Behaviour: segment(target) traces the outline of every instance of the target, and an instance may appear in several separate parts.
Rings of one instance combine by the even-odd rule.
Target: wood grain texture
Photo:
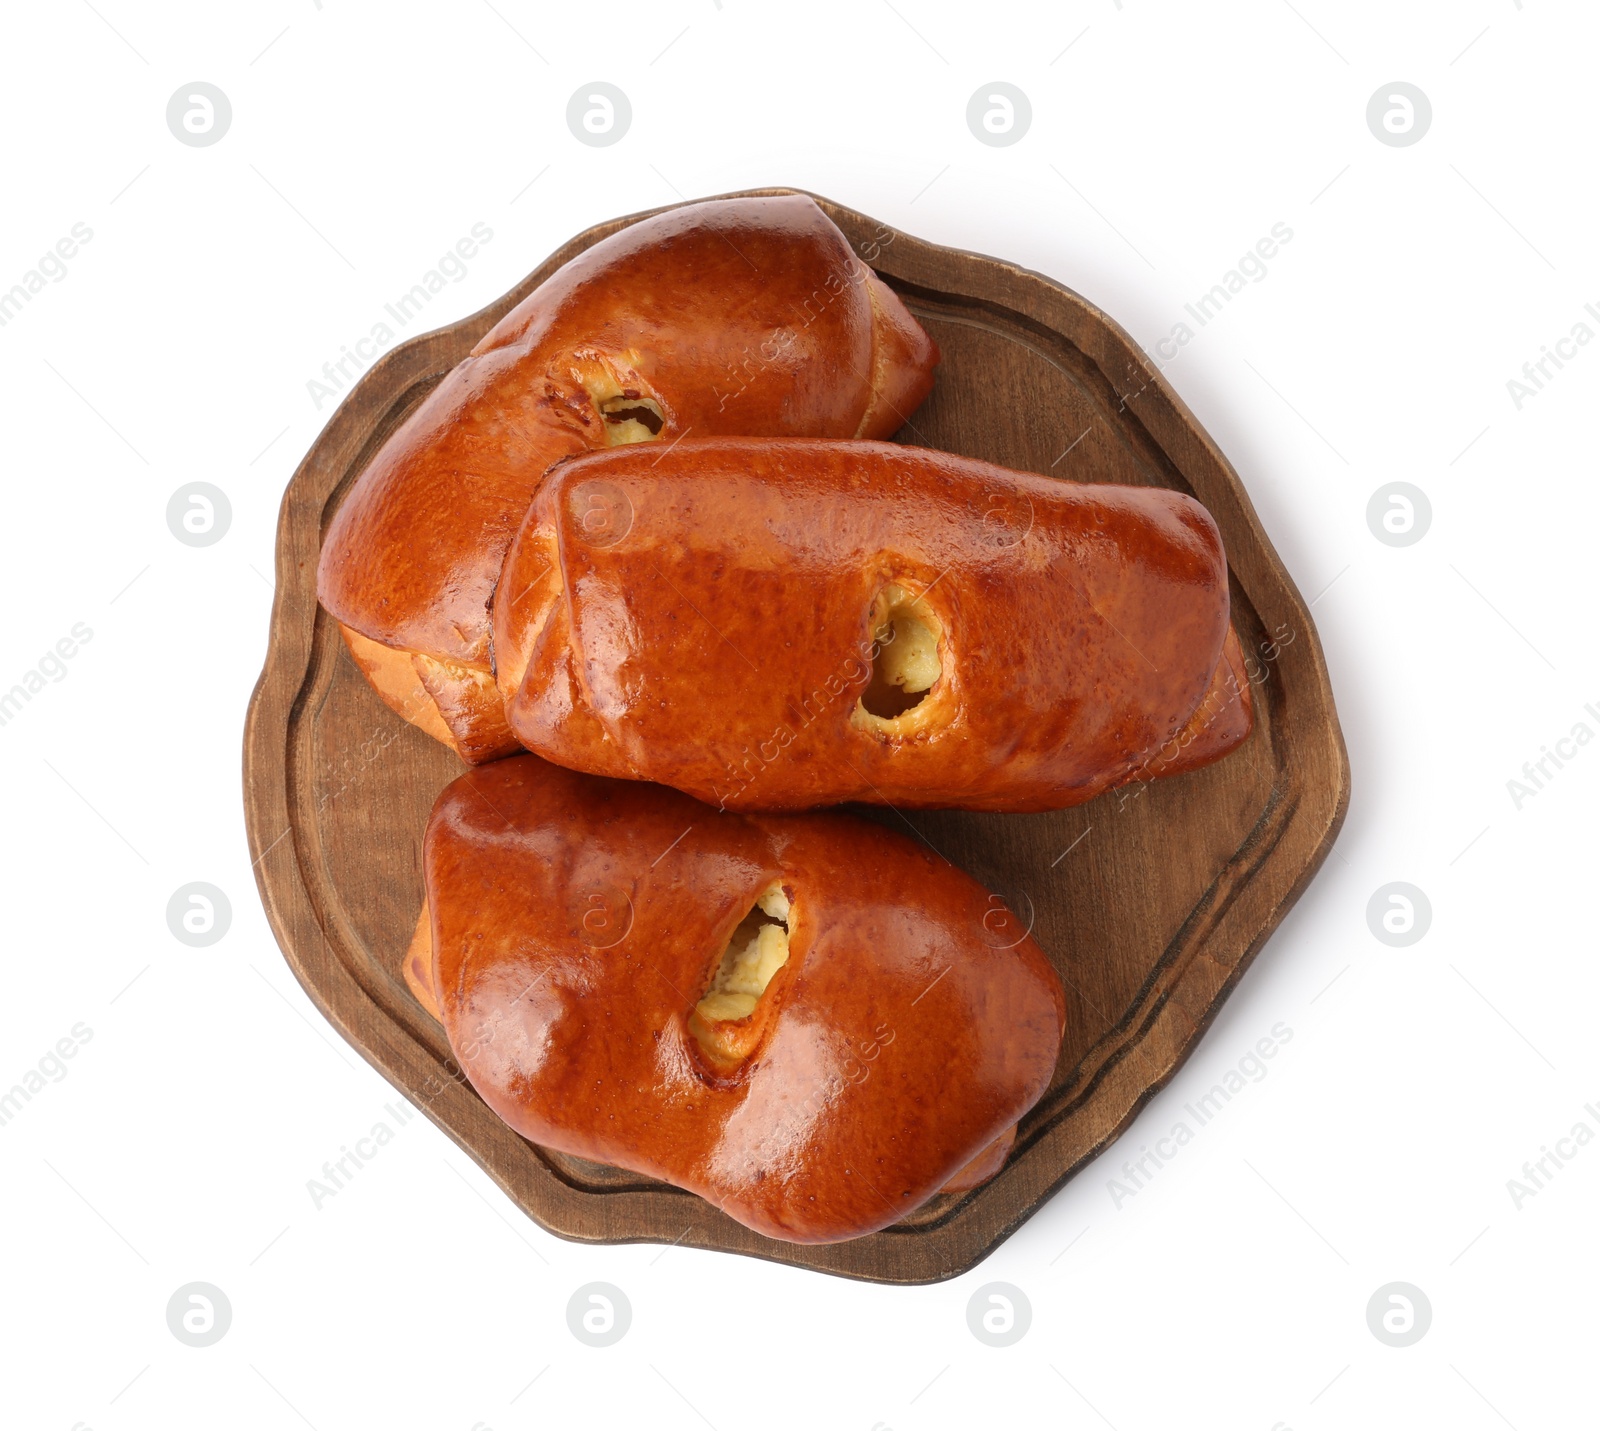
[[[763,1239],[695,1197],[640,1176],[541,1151],[508,1130],[460,1077],[442,1033],[407,991],[399,970],[421,903],[420,837],[435,796],[463,768],[451,753],[393,715],[369,689],[314,595],[319,544],[337,502],[388,433],[493,324],[569,257],[643,215],[611,221],[578,236],[498,302],[449,328],[411,340],[382,358],[347,396],[294,475],[282,501],[269,652],[247,716],[243,764],[247,824],[261,897],[288,963],[314,1002],[348,1041],[472,1155],[521,1208],[555,1234],[587,1242],[657,1241],[733,1251],[865,1280],[917,1284],[958,1276],[983,1258],[1126,1125],[1176,1071],[1252,959],[1324,860],[1346,812],[1350,774],[1319,642],[1308,615],[1227,460],[1133,342],[1094,306],[1052,280],[994,259],[924,243],[819,197],[859,253],[905,300],[944,352],[935,390],[898,439],[1070,480],[1161,485],[1192,493],[1215,515],[1228,549],[1234,614],[1255,683],[1257,728],[1245,746],[1218,764],[1183,777],[1127,787],[1074,810],[1035,815],[860,810],[897,830],[910,827],[1028,922],[1067,987],[1068,1029],[1051,1089],[1022,1124],[1014,1154],[995,1181],[959,1197],[940,1197],[894,1228],[851,1242],[807,1248]]]

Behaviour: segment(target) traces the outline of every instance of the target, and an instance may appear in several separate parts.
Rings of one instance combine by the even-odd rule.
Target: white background
[[[1506,783],[1600,704],[1595,628],[1594,349],[1580,353],[1519,411],[1506,384],[1597,305],[1593,7],[1553,0],[936,3],[932,0],[664,0],[658,4],[61,1],[6,8],[1,289],[82,221],[94,238],[0,333],[6,516],[0,688],[20,679],[78,621],[94,636],[0,733],[10,950],[0,1016],[0,1088],[82,1022],[93,1036],[0,1133],[4,1243],[0,1421],[26,1428],[679,1426],[1293,1428],[1592,1425],[1600,1145],[1587,1146],[1519,1208],[1506,1184],[1600,1102],[1593,905],[1598,742],[1516,808]],[[1151,349],[1275,222],[1294,239],[1165,371],[1236,465],[1321,630],[1354,768],[1354,796],[1340,844],[1179,1076],[1127,1135],[969,1276],[922,1290],[865,1286],[716,1254],[563,1244],[524,1219],[448,1139],[419,1117],[319,1211],[305,1182],[381,1118],[396,1093],[325,1026],[282,962],[256,898],[240,813],[240,724],[264,653],[279,495],[324,420],[306,385],[477,221],[495,235],[424,319],[430,328],[482,307],[591,222],[687,197],[779,182],[814,189],[920,237],[1012,258],[1085,292]],[[1269,1068],[1140,1192],[1116,1206],[1107,1180],[1280,1021],[1294,1033]],[[595,79],[629,94],[633,128],[613,148],[584,148],[565,127],[567,97]],[[235,117],[220,144],[185,148],[165,125],[168,96],[194,79],[222,87]],[[196,879],[227,891],[233,924],[220,944],[192,950],[167,932],[168,897]],[[565,1325],[568,1296],[592,1280],[623,1288],[634,1322],[613,1348],[581,1346]],[[222,487],[234,513],[224,540],[195,550],[168,533],[167,498],[195,479]],[[1031,97],[1032,129],[1010,148],[980,145],[964,123],[969,96],[1000,79]],[[1381,145],[1364,120],[1369,96],[1398,79],[1430,96],[1433,127],[1411,148]],[[1367,900],[1395,879],[1427,891],[1433,926],[1411,948],[1387,948],[1368,931]],[[1368,497],[1394,479],[1421,486],[1434,513],[1423,541],[1392,549],[1368,531]],[[166,1301],[191,1280],[222,1287],[234,1310],[227,1336],[198,1350],[168,1332]],[[1029,1334],[998,1350],[968,1332],[967,1299],[991,1280],[1021,1287],[1033,1306]],[[1434,1311],[1426,1337],[1397,1350],[1368,1331],[1367,1300],[1393,1280],[1422,1288]]]

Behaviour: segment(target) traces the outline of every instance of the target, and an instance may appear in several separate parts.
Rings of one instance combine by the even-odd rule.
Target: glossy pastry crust
[[[564,462],[544,482],[510,551],[494,608],[497,676],[512,729],[527,748],[574,770],[670,784],[722,809],[801,809],[849,801],[1023,812],[1077,805],[1127,780],[1191,769],[1231,751],[1251,730],[1249,687],[1236,679],[1225,555],[1215,523],[1199,502],[1167,489],[1067,483],[938,452],[881,443],[688,439],[666,454],[619,450]],[[873,707],[895,662],[907,696],[921,682],[914,703]]]
[[[319,567],[318,594],[386,701],[473,762],[515,750],[492,680],[488,604],[508,544],[545,469],[562,457],[619,444],[667,445],[689,432],[833,437],[886,436],[898,429],[931,388],[937,349],[894,294],[854,254],[844,236],[810,198],[780,195],[692,204],[640,221],[596,244],[561,268],[493,328],[385,442],[336,511],[326,535]],[[420,705],[391,695],[420,685],[427,697]]]
[[[994,1172],[1010,1143],[1009,1131],[1049,1086],[1065,1022],[1061,984],[1035,944],[995,917],[992,896],[922,845],[849,816],[724,816],[662,787],[594,779],[523,756],[469,771],[441,794],[423,847],[434,964],[431,983],[456,1060],[492,1109],[515,1130],[540,1145],[638,1171],[695,1192],[765,1236],[821,1243],[863,1235],[901,1219],[954,1179],[966,1187]],[[759,1031],[752,1051],[732,1069],[710,1061],[690,1022],[735,929],[774,885],[787,892],[788,955],[749,1016]]]

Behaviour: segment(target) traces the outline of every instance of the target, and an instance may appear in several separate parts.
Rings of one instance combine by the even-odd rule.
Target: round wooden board
[[[1325,858],[1346,812],[1350,772],[1319,642],[1304,603],[1267,540],[1236,473],[1183,404],[1119,326],[1063,285],[999,260],[927,244],[819,197],[861,257],[900,293],[943,350],[936,387],[898,439],[1070,480],[1162,485],[1193,493],[1217,518],[1229,554],[1234,615],[1255,681],[1257,728],[1245,746],[1215,766],[1180,778],[1127,787],[1077,809],[1042,815],[861,811],[897,829],[909,825],[1028,920],[1067,988],[1068,1027],[1052,1088],[1022,1124],[1015,1152],[998,1178],[966,1196],[938,1198],[898,1226],[846,1243],[811,1248],[764,1239],[692,1195],[632,1174],[545,1152],[508,1130],[460,1077],[441,1032],[407,992],[399,968],[421,904],[420,838],[436,793],[463,769],[452,754],[393,715],[366,686],[314,594],[319,545],[332,511],[390,431],[495,322],[570,257],[645,214],[601,224],[572,240],[511,292],[474,316],[393,349],[349,393],[295,473],[282,502],[269,652],[247,716],[244,751],[245,812],[261,897],[287,961],[313,1001],[347,1040],[476,1159],[518,1205],[554,1234],[590,1242],[657,1241],[743,1253],[841,1275],[893,1283],[935,1282],[971,1269],[1115,1136],[1176,1072],[1227,994]]]

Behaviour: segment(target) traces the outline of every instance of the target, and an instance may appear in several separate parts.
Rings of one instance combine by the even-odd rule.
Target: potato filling
[[[919,704],[941,675],[937,619],[923,602],[898,585],[889,585],[880,594],[873,606],[873,634],[878,649],[871,682],[860,701],[867,714],[890,721]]]
[[[658,436],[664,424],[664,418],[658,404],[632,390],[624,390],[620,395],[609,398],[599,404],[601,414],[604,420],[608,445],[614,446],[649,441]]]
[[[752,910],[734,931],[706,994],[695,1007],[700,1020],[710,1023],[745,1019],[755,1010],[757,1003],[778,970],[788,961],[790,900],[777,882],[763,891]]]

